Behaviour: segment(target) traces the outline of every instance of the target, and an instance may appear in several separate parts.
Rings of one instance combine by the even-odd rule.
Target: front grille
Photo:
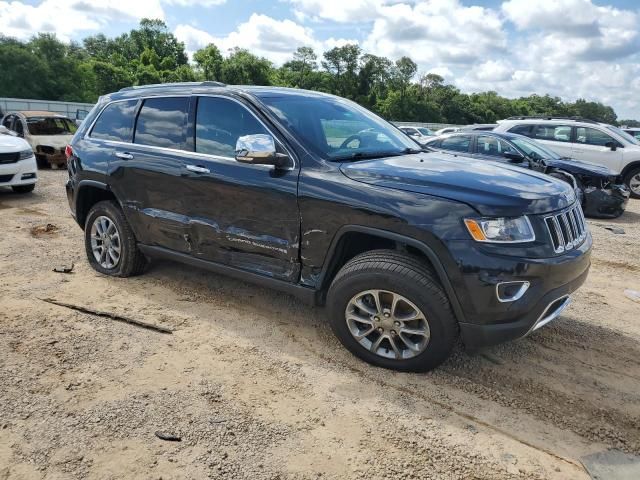
[[[12,174],[8,174],[10,175],[0,175],[0,183],[6,183],[12,180],[12,179],[14,175]]]
[[[549,216],[544,219],[551,238],[555,253],[561,253],[572,249],[580,245],[585,239],[587,235],[587,227],[584,215],[579,203],[575,203],[572,207],[558,214]]]
[[[14,163],[18,162],[20,156],[20,152],[13,152],[9,153],[0,153],[0,164],[10,163]]]

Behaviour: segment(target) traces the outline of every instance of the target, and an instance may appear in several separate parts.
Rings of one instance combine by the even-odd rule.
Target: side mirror
[[[291,160],[287,155],[281,154],[276,152],[275,142],[272,136],[267,134],[253,134],[239,137],[236,144],[235,158],[238,162],[250,164],[272,165],[278,168],[287,168],[291,166]]]
[[[605,147],[610,148],[611,151],[615,151],[617,150],[617,146],[616,142],[610,141],[605,144]]]
[[[525,158],[523,155],[517,152],[504,152],[503,156],[510,161],[508,162],[515,163],[520,163],[524,162]]]

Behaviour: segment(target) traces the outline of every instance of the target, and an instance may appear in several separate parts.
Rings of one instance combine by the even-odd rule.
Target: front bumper
[[[570,295],[582,285],[588,276],[592,243],[591,235],[587,236],[581,245],[559,256],[547,258],[527,258],[488,254],[481,248],[467,242],[457,242],[449,246],[455,258],[459,258],[462,276],[453,282],[455,291],[466,293],[458,296],[464,315],[464,321],[460,323],[461,334],[466,347],[470,350],[519,338],[542,326],[559,314],[558,309]],[[497,294],[497,286],[504,282],[525,282],[529,285],[524,294],[511,301],[501,301]]]
[[[585,216],[592,218],[616,218],[624,212],[630,196],[630,190],[624,185],[615,184],[607,188],[601,188],[589,187],[585,188],[583,193],[584,197],[583,208]]]
[[[0,186],[9,186],[29,185],[37,182],[37,165],[34,155],[32,157],[12,163],[6,163],[0,164]]]

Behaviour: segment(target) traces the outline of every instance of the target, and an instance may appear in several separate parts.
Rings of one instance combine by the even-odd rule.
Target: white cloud
[[[266,57],[277,64],[281,64],[289,60],[297,47],[304,46],[310,46],[319,51],[323,49],[323,44],[314,38],[313,31],[290,20],[276,20],[268,16],[260,14],[252,14],[248,21],[240,24],[236,30],[223,37],[216,37],[204,31],[188,25],[178,25],[174,33],[179,40],[183,41],[190,55],[195,51],[213,42],[225,54],[229,50],[235,47],[249,49],[253,54]],[[331,42],[339,42],[332,39]]]
[[[384,2],[380,0],[288,0],[294,5],[295,11],[300,12],[296,15],[302,15],[301,19],[308,18],[318,18],[340,22],[348,22],[359,23],[372,20],[377,17],[380,8]]]

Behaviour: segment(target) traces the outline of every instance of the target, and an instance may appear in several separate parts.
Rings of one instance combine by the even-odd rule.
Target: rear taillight
[[[68,160],[72,155],[73,157],[73,150],[71,145],[67,145],[65,148],[65,155],[67,159]]]

